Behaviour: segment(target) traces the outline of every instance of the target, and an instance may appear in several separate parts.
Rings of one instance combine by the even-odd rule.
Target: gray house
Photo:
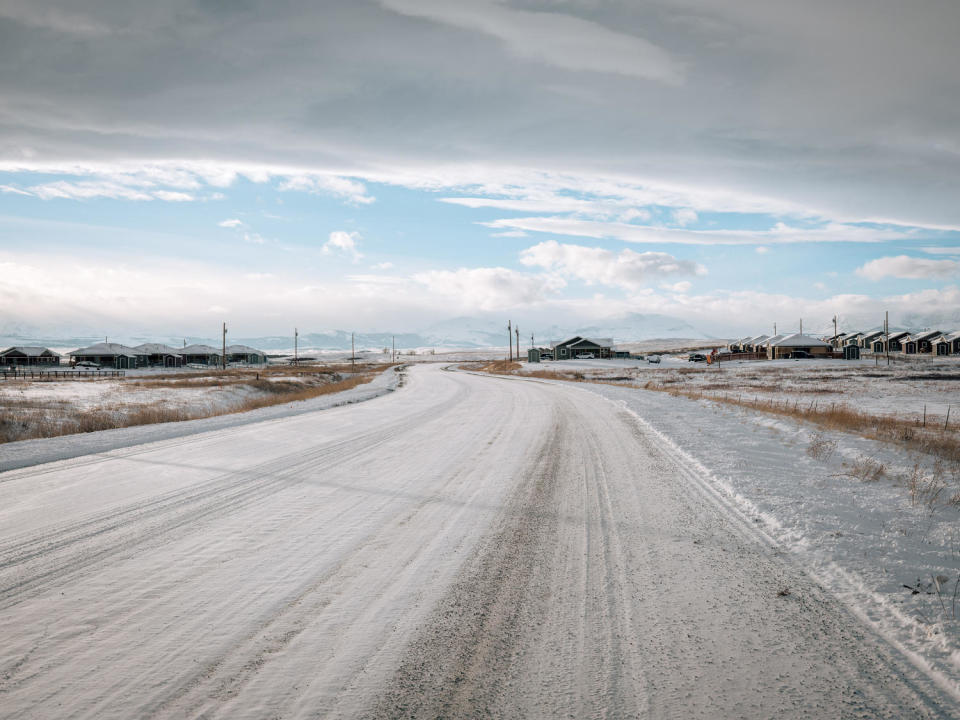
[[[61,358],[59,354],[47,348],[32,346],[14,346],[0,353],[0,366],[27,366],[31,367],[59,365]]]
[[[117,343],[104,342],[76,350],[68,354],[74,362],[87,361],[96,363],[102,367],[109,367],[117,369],[124,369],[137,368],[139,352],[133,348]]]
[[[261,351],[251,347],[243,345],[231,345],[226,347],[227,363],[243,363],[257,365],[265,364],[267,362],[265,353]]]
[[[221,351],[211,346],[200,344],[193,344],[177,350],[183,360],[184,364],[217,366],[221,364]]]
[[[180,367],[183,363],[183,358],[180,351],[163,344],[155,343],[145,343],[132,348],[139,353],[142,359],[140,364],[144,364],[152,366],[171,367]]]
[[[613,339],[608,338],[589,339],[579,335],[552,346],[554,360],[573,359],[582,355],[592,355],[597,358],[612,358]]]

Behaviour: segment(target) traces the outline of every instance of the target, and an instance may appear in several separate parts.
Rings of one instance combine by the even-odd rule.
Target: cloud
[[[700,245],[736,245],[784,243],[879,242],[913,238],[913,229],[871,228],[833,223],[813,228],[795,227],[779,222],[767,230],[691,230],[635,225],[555,216],[551,217],[532,217],[506,218],[483,223],[487,227],[498,229],[509,228],[532,232],[541,232],[599,239],[617,239],[634,243],[658,244],[669,243]]]
[[[453,307],[468,308],[472,311],[492,311],[539,303],[565,286],[565,282],[560,278],[546,275],[526,274],[502,267],[463,268],[453,271],[431,271],[418,273],[412,276],[413,280],[425,287],[429,292],[453,300]]]
[[[640,37],[610,30],[596,23],[560,13],[517,10],[498,3],[478,0],[451,3],[444,0],[381,0],[382,5],[404,15],[426,18],[436,22],[489,35],[503,42],[515,55],[570,70],[620,74],[676,85],[683,81],[684,67],[663,49]]]
[[[157,190],[152,193],[155,198],[169,202],[189,202],[195,200],[194,196],[187,193],[163,190]]]
[[[693,285],[688,281],[681,281],[673,284],[663,284],[659,287],[663,289],[678,293],[686,293]]]
[[[953,276],[960,275],[960,261],[948,260],[938,260],[901,255],[899,256],[879,258],[868,262],[856,270],[857,274],[868,279],[876,281],[888,277],[904,279],[945,279]]]
[[[769,252],[769,248],[765,246],[757,246],[754,251],[758,254],[766,254]]]
[[[678,274],[701,275],[706,274],[706,269],[694,262],[678,259],[666,253],[658,252],[647,252],[639,253],[626,249],[618,253],[603,249],[546,241],[521,251],[520,262],[528,266],[539,266],[567,277],[576,277],[589,285],[600,284],[635,290],[645,285],[652,279]]]
[[[378,270],[385,270],[390,269],[394,267],[394,263],[387,261],[370,265],[371,269]]]
[[[918,249],[928,254],[943,255],[960,255],[960,246],[941,247],[931,246],[918,248]]]
[[[218,227],[229,228],[239,228],[244,226],[244,224],[241,220],[234,218],[226,219],[218,223]]]
[[[696,211],[690,208],[680,208],[673,210],[672,215],[673,223],[680,226],[686,226],[697,222],[698,218],[698,215]]]
[[[320,195],[329,194],[356,205],[366,205],[375,202],[375,198],[367,194],[367,188],[363,183],[347,178],[321,174],[299,174],[285,178],[277,188],[283,191],[302,191]]]
[[[360,235],[356,232],[334,231],[329,234],[328,241],[324,244],[322,249],[324,254],[342,254],[351,258],[353,262],[357,262],[364,256],[357,250],[357,243],[360,239]]]

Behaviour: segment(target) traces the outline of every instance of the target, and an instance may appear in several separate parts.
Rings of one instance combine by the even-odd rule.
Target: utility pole
[[[221,364],[224,371],[226,368],[226,345],[225,341],[227,332],[227,327],[224,321],[222,331],[222,360]]]
[[[295,328],[295,341],[294,366],[298,365],[298,330],[299,329]]]
[[[833,318],[834,330],[834,343],[836,340],[836,336],[837,338],[838,332],[837,326],[838,320],[837,315],[835,314]]]
[[[519,327],[515,325],[516,341],[517,357],[517,361],[521,360],[520,359],[519,336]]]
[[[353,370],[355,367],[355,349],[354,338],[354,334],[352,331],[351,336],[351,366]]]
[[[392,358],[391,362],[395,362],[396,358],[395,341],[395,336],[392,336],[392,347],[391,358]]]
[[[885,350],[887,365],[888,367],[890,364],[890,358],[889,335],[889,311],[885,311],[885,320],[884,324],[885,330]]]
[[[531,342],[531,349],[535,348],[534,335],[532,332],[530,340]]]
[[[802,327],[802,317],[800,320],[800,326],[799,324],[800,330],[799,334],[801,335],[803,334]]]
[[[777,334],[777,325],[775,321],[774,323],[774,336],[778,335]]]
[[[513,342],[512,326],[511,321],[508,320],[508,331],[509,353],[509,361],[512,362],[513,358],[512,342]]]

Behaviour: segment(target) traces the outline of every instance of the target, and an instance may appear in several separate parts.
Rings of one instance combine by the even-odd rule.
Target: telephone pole
[[[395,336],[392,336],[392,345],[391,358],[392,358],[391,362],[395,362],[396,358],[395,341]]]
[[[802,327],[802,317],[800,320],[800,324],[799,326],[800,330],[799,334],[801,335],[803,334]]]
[[[889,311],[885,311],[885,320],[884,324],[885,332],[885,350],[887,365],[888,367],[890,364],[890,359],[889,336]]]
[[[521,360],[520,359],[519,335],[519,327],[515,325],[516,341],[517,357],[517,361]]]
[[[834,315],[833,319],[834,329],[834,341],[836,341],[836,338],[838,334],[838,330],[837,327],[838,323],[838,319],[837,315]]]
[[[351,368],[354,369],[355,367],[355,349],[354,338],[354,334],[352,331],[351,336]]]
[[[225,343],[227,331],[227,327],[224,321],[222,329],[222,369],[225,370],[226,368],[226,343]]]
[[[534,335],[532,332],[531,336],[530,341],[531,339],[531,348],[532,350],[535,346]]]
[[[295,339],[294,366],[298,365],[298,330],[299,329],[295,328]]]
[[[508,319],[508,331],[509,353],[509,361],[512,362],[513,358],[513,351],[512,346],[513,340],[512,327],[512,323]]]

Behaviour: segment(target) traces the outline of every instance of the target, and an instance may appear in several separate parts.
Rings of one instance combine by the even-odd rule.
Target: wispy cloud
[[[240,219],[234,218],[226,219],[218,223],[219,227],[235,229],[236,228],[244,227],[244,223]]]
[[[960,275],[960,261],[948,260],[938,260],[901,255],[897,256],[879,258],[868,262],[856,270],[856,274],[875,281],[889,277],[905,279],[944,279]]]

